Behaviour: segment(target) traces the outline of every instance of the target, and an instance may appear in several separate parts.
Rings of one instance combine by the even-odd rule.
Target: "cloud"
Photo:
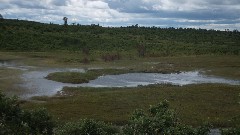
[[[51,3],[52,5],[59,6],[66,6],[66,1],[64,0],[52,0]]]
[[[239,0],[190,0],[119,0],[20,0],[1,0],[0,9],[0,13],[6,18],[12,18],[25,19],[49,23],[50,22],[63,24],[62,19],[66,15],[69,19],[69,23],[75,22],[83,24],[97,23],[114,26],[122,26],[138,24],[149,26],[153,25],[157,26],[172,27],[200,27],[207,28],[212,27],[216,29],[224,29],[228,27],[231,29],[236,29],[240,30],[239,20],[240,4]]]

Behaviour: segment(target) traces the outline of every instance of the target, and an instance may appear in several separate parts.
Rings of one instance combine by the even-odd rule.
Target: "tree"
[[[65,27],[66,25],[67,27],[67,22],[68,18],[67,17],[63,17]]]
[[[0,13],[0,20],[3,20],[4,19],[2,15]]]

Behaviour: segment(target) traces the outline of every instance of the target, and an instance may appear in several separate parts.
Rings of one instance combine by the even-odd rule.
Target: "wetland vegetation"
[[[91,80],[93,80],[99,77],[99,76],[108,75],[114,75],[126,73],[129,73],[130,71],[122,69],[95,69],[93,70],[87,70],[87,71],[82,73],[80,72],[56,72],[48,74],[48,76],[46,76],[46,79],[52,80],[65,83],[79,84],[83,83],[87,83]]]
[[[0,88],[2,92],[8,94],[12,92],[17,95],[24,94],[27,90],[20,87],[22,82],[21,75],[27,72],[53,68],[77,68],[86,69],[86,73],[64,71],[50,74],[44,77],[62,82],[78,83],[87,82],[99,76],[109,74],[119,74],[133,72],[158,73],[177,73],[180,71],[200,71],[203,75],[214,76],[229,79],[240,80],[240,33],[237,31],[221,31],[198,29],[143,27],[134,26],[114,28],[95,25],[91,26],[77,25],[64,27],[60,25],[50,24],[45,24],[27,21],[4,19],[6,20],[0,22],[0,61],[13,61],[19,68],[12,68],[12,66],[0,66]],[[88,119],[94,119],[98,121],[110,122],[114,125],[121,126],[132,123],[128,120],[132,112],[138,108],[147,111],[150,105],[156,105],[167,98],[170,105],[169,109],[175,110],[181,124],[198,127],[207,122],[211,123],[214,128],[226,128],[231,127],[236,134],[240,125],[240,85],[217,84],[195,84],[183,86],[165,85],[159,85],[142,86],[131,88],[112,88],[64,87],[62,91],[55,95],[50,97],[46,96],[39,96],[33,97],[29,100],[21,100],[19,106],[25,110],[40,108],[44,107],[52,115],[52,119],[64,128],[70,125],[75,128],[93,124],[96,127],[100,127],[98,131],[115,130],[106,128],[106,124],[96,122]],[[26,70],[21,70],[23,65],[34,67]],[[153,119],[146,114],[140,112],[137,114],[144,114],[144,119]],[[62,132],[58,131],[59,134],[68,132],[67,129]],[[38,111],[30,113],[35,115]],[[66,122],[71,124],[65,125]]]

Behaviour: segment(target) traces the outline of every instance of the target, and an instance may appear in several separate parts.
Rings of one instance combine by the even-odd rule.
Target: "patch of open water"
[[[65,71],[70,71],[74,70],[80,72],[84,72],[84,70],[78,69],[53,69],[51,70],[33,71],[27,72],[22,75],[24,82],[20,87],[31,90],[29,93],[25,93],[24,97],[27,98],[34,96],[42,96],[44,95],[51,96],[55,94],[59,91],[65,86],[70,87],[136,87],[140,85],[144,86],[152,84],[169,84],[182,86],[191,84],[214,83],[221,83],[233,85],[240,85],[240,80],[231,80],[217,77],[202,75],[199,71],[195,71],[176,73],[169,74],[153,73],[131,73],[116,75],[111,75],[101,76],[94,80],[92,80],[88,83],[78,84],[74,84],[57,82],[45,79],[45,78],[49,73]]]
[[[27,90],[21,94],[19,98],[29,98],[35,96],[51,96],[55,95],[59,91],[61,91],[63,87],[121,87],[136,87],[140,85],[144,86],[152,84],[169,84],[182,86],[191,84],[214,83],[220,83],[234,85],[240,85],[240,80],[231,80],[213,76],[202,75],[199,71],[195,71],[176,73],[169,74],[153,73],[131,73],[116,75],[109,75],[101,76],[94,80],[92,80],[88,83],[78,84],[63,83],[49,80],[45,79],[45,78],[49,73],[70,71],[73,72],[85,72],[85,70],[80,68],[46,68],[27,66],[23,65],[19,65],[14,62],[10,61],[0,61],[0,67],[5,68],[21,70],[23,71],[21,78],[24,82],[18,85],[22,88]]]

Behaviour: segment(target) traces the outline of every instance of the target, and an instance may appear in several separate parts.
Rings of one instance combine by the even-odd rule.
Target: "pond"
[[[56,69],[37,71],[33,71],[27,72],[22,75],[24,82],[21,87],[32,90],[32,93],[24,94],[25,98],[36,96],[42,96],[44,95],[51,96],[55,94],[59,91],[65,86],[70,87],[136,87],[140,85],[144,86],[152,84],[169,84],[182,86],[191,84],[214,83],[221,83],[233,85],[240,85],[240,80],[230,80],[222,78],[211,76],[207,76],[202,74],[198,71],[194,71],[177,73],[168,74],[154,73],[131,73],[116,75],[111,75],[101,76],[94,80],[92,80],[88,83],[78,84],[73,84],[57,82],[45,79],[45,78],[49,73],[58,72],[70,71],[81,72],[85,71],[82,69],[72,69]]]
[[[23,74],[19,77],[22,79],[22,83],[17,85],[21,88],[25,90],[20,96],[20,98],[29,98],[35,96],[51,96],[55,95],[59,91],[61,91],[63,87],[122,87],[131,87],[144,86],[152,84],[169,84],[182,86],[191,84],[214,83],[220,83],[234,85],[240,85],[240,80],[233,80],[221,78],[222,77],[208,76],[203,74],[199,71],[193,71],[177,73],[168,74],[154,73],[131,73],[116,75],[109,75],[101,76],[94,80],[92,80],[88,83],[78,84],[74,84],[57,82],[45,79],[45,78],[49,73],[70,71],[71,72],[85,72],[85,70],[80,68],[54,68],[34,67],[30,66],[20,65],[12,61],[0,61],[0,67],[5,68],[17,70],[21,70]]]

